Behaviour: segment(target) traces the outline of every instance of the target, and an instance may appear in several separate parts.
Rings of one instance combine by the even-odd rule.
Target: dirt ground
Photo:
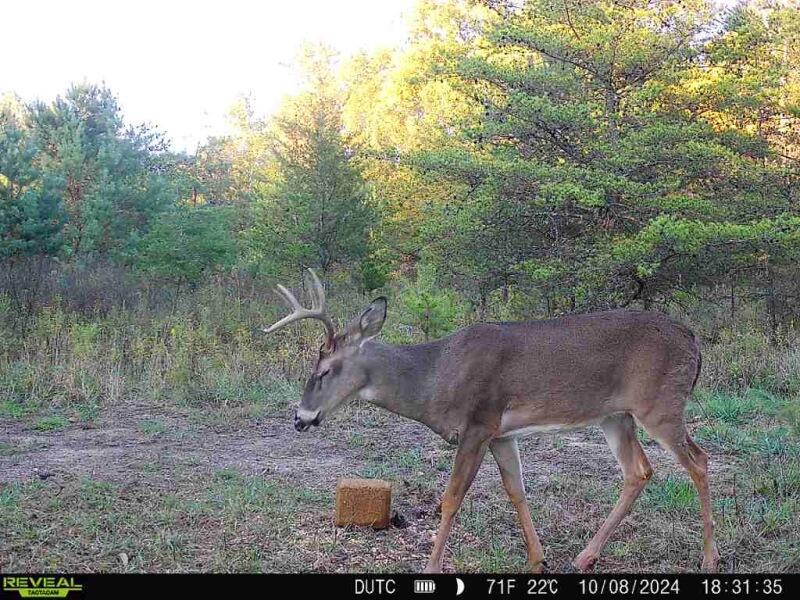
[[[163,571],[415,571],[423,568],[438,521],[438,498],[447,481],[453,450],[423,426],[369,407],[351,408],[313,432],[296,433],[288,414],[248,418],[239,414],[209,422],[194,409],[127,406],[107,409],[89,423],[74,422],[56,431],[37,431],[27,419],[0,421],[0,485],[8,530],[0,541],[0,570]],[[616,501],[622,475],[599,430],[591,429],[563,435],[526,438],[521,448],[530,506],[546,551],[549,571],[571,571],[570,560],[581,550]],[[672,458],[658,446],[648,442],[645,449],[657,473],[652,492],[646,492],[616,533],[597,566],[597,571],[692,571],[698,567],[701,547],[700,522],[688,480]],[[488,456],[465,502],[446,555],[445,570],[499,571],[524,569],[524,550],[513,509],[504,494],[494,462]],[[393,482],[394,525],[385,531],[333,527],[333,492],[339,477],[383,477]],[[725,571],[765,567],[735,547],[738,530],[722,531],[720,545]],[[718,498],[729,495],[736,480],[734,458],[713,456],[712,493]]]

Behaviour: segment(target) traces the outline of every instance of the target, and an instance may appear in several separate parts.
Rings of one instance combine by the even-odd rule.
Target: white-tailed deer
[[[517,439],[528,434],[566,430],[595,424],[600,426],[623,471],[624,484],[617,504],[574,563],[580,570],[591,568],[608,539],[651,477],[653,471],[635,435],[635,420],[685,467],[698,491],[703,523],[703,569],[715,571],[719,558],[714,538],[705,453],[688,435],[684,422],[684,408],[699,375],[701,360],[697,339],[690,330],[661,313],[623,310],[577,315],[544,321],[475,324],[434,342],[396,347],[375,341],[386,319],[387,299],[377,298],[337,336],[326,306],[324,288],[311,269],[312,309],[305,309],[287,289],[279,285],[279,291],[294,312],[265,330],[268,334],[298,319],[313,318],[324,322],[327,335],[293,421],[298,432],[317,425],[348,399],[359,398],[425,424],[457,448],[452,473],[441,503],[441,521],[426,572],[440,572],[445,546],[455,515],[488,449],[494,455],[505,488],[518,513],[527,547],[529,567],[536,573],[542,569],[544,553],[531,519],[524,489]]]

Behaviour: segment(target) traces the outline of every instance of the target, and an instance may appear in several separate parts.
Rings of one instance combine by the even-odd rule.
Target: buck
[[[714,540],[707,472],[707,455],[690,437],[684,424],[684,408],[700,373],[701,359],[698,342],[692,331],[661,313],[623,310],[583,314],[542,321],[475,324],[430,343],[396,346],[375,341],[386,319],[387,299],[379,297],[337,334],[327,309],[324,287],[310,268],[312,308],[304,308],[283,285],[277,289],[293,312],[263,331],[270,333],[301,319],[317,319],[325,325],[326,337],[294,418],[294,427],[301,432],[318,425],[348,399],[362,399],[424,424],[457,447],[451,475],[441,503],[441,520],[425,572],[441,572],[444,551],[454,518],[488,450],[496,460],[504,487],[517,512],[526,544],[528,565],[533,572],[541,572],[545,554],[533,524],[526,499],[517,440],[523,436],[599,425],[623,473],[623,486],[618,502],[595,535],[572,563],[580,570],[591,569],[611,534],[626,515],[653,473],[636,435],[636,422],[676,457],[692,479],[699,496],[703,527],[703,570],[715,571],[720,557]]]

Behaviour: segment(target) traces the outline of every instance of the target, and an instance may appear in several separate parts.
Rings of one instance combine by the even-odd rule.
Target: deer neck
[[[372,341],[367,343],[363,349],[369,379],[369,383],[360,394],[362,399],[400,415],[423,423],[435,430],[439,430],[431,420],[428,408],[434,393],[436,369],[442,346],[436,342],[416,345],[396,346]]]

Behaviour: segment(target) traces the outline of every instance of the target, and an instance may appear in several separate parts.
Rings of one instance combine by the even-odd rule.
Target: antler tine
[[[286,288],[282,285],[278,284],[276,290],[287,303],[294,311],[300,311],[305,310],[293,294]]]
[[[295,314],[291,314],[278,321],[269,327],[261,329],[265,333],[271,333],[276,331],[282,328],[286,325],[298,319]]]
[[[307,270],[311,276],[312,282],[311,290],[312,294],[312,307],[317,310],[324,312],[327,311],[324,287],[313,269],[309,268]]]
[[[311,276],[312,282],[311,290],[313,311],[317,313],[318,317],[325,325],[327,333],[326,346],[330,348],[333,344],[335,336],[335,328],[331,317],[328,312],[326,301],[326,297],[323,285],[313,269],[309,268],[307,270]]]
[[[287,288],[280,284],[276,286],[276,291],[292,309],[291,313],[268,328],[262,329],[266,333],[272,333],[295,321],[306,318],[313,318],[321,321],[326,329],[326,347],[332,348],[335,332],[332,319],[327,311],[326,300],[323,286],[316,274],[309,268],[312,281],[310,292],[312,303],[312,309],[304,308],[293,294]]]

